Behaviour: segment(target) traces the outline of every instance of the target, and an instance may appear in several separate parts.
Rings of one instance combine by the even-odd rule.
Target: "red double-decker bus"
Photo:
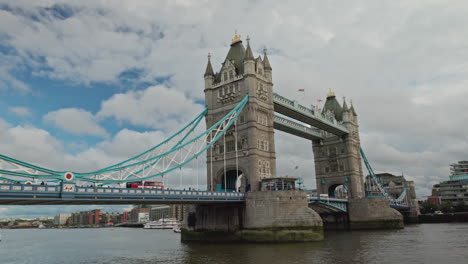
[[[164,189],[163,182],[149,181],[136,181],[134,182],[128,182],[126,185],[127,188],[132,188],[149,189]]]

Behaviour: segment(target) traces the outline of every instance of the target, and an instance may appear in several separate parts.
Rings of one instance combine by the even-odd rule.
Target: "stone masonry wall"
[[[351,229],[376,229],[399,228],[403,228],[403,216],[396,210],[389,207],[389,202],[387,198],[363,198],[359,199],[353,199],[349,200],[348,208],[351,225]]]
[[[318,214],[308,207],[307,197],[305,192],[297,190],[292,190],[288,191],[256,192],[246,193],[246,215],[244,224],[244,228],[249,229],[276,228],[312,227],[322,227],[322,220]]]
[[[242,226],[243,218],[245,209],[244,205],[231,205],[227,204],[225,205],[193,205],[187,206],[187,215],[184,219],[183,226],[193,230],[205,230],[232,231],[239,230]]]

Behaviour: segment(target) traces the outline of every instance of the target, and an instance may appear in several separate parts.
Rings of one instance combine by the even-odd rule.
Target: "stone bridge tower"
[[[315,163],[316,178],[317,190],[319,194],[327,194],[331,197],[335,197],[335,191],[337,187],[344,186],[347,191],[349,198],[356,198],[365,196],[364,187],[362,165],[360,151],[360,142],[357,115],[352,104],[349,109],[345,100],[341,106],[337,100],[334,93],[330,91],[327,95],[327,99],[323,109],[322,113],[326,115],[333,115],[337,121],[342,121],[350,133],[344,137],[339,137],[325,132],[325,139],[313,141],[313,148]]]
[[[237,128],[237,142],[236,142],[234,124],[225,136],[225,144],[222,136],[212,148],[207,151],[207,181],[209,190],[217,190],[221,189],[234,190],[238,175],[242,175],[240,190],[244,191],[248,190],[255,191],[259,189],[259,183],[262,178],[274,176],[276,172],[273,118],[274,113],[272,91],[273,86],[272,79],[272,69],[265,51],[263,59],[259,56],[255,59],[247,37],[247,48],[244,47],[240,38],[236,33],[233,39],[228,53],[219,71],[214,73],[209,54],[208,62],[204,76],[205,82],[205,100],[208,111],[206,118],[206,126],[210,127],[228,113],[243,99],[246,94],[250,95],[249,101],[236,122]],[[236,163],[236,147],[237,143],[237,151],[238,167]]]

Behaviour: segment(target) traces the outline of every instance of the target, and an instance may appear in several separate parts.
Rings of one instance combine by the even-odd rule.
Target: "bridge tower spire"
[[[276,176],[276,164],[273,121],[274,114],[271,71],[271,67],[265,54],[264,60],[255,59],[250,44],[250,40],[247,36],[247,45],[245,49],[240,36],[236,32],[227,55],[218,72],[212,74],[211,64],[209,59],[205,77],[205,100],[208,110],[206,117],[206,126],[210,127],[237,105],[246,94],[250,95],[248,103],[236,122],[237,130],[233,127],[226,135],[225,143],[220,139],[211,150],[207,151],[207,173],[209,190],[226,189],[232,192],[236,187],[236,181],[239,175],[243,175],[239,191],[258,191],[260,179]],[[237,160],[236,157],[236,143],[237,145]]]

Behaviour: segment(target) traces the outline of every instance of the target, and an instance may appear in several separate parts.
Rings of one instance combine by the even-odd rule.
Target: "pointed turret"
[[[264,69],[267,70],[272,70],[270,63],[267,56],[267,51],[266,53],[267,49],[265,47],[264,50],[264,60],[263,58],[264,65]]]
[[[242,44],[241,36],[237,34],[237,30],[234,37],[235,38],[233,38],[227,55],[224,61],[223,65],[228,61],[234,65],[236,69],[236,74],[243,74],[244,70],[244,66],[243,63],[245,55],[245,49],[243,45]]]
[[[247,35],[247,46],[244,58],[244,63],[243,61],[244,67],[244,74],[255,74],[255,59],[253,55],[253,53],[250,46],[250,39]]]
[[[211,62],[210,60],[211,56],[212,55],[208,54],[208,61],[204,76],[205,77],[210,76],[214,76],[214,72],[212,67]]]
[[[328,110],[329,111],[333,113],[336,120],[341,121],[342,121],[343,108],[342,107],[337,100],[335,94],[330,90],[331,91],[327,94],[327,98],[324,106],[322,112],[322,114],[326,114]]]
[[[343,112],[345,112],[349,111],[349,109],[346,103],[345,97],[343,97]]]
[[[250,39],[251,38],[247,37],[247,46],[245,54],[244,60],[254,60],[253,52],[252,51],[250,45]]]
[[[350,110],[354,116],[357,116],[357,114],[354,108],[352,101],[351,100],[351,105]]]

